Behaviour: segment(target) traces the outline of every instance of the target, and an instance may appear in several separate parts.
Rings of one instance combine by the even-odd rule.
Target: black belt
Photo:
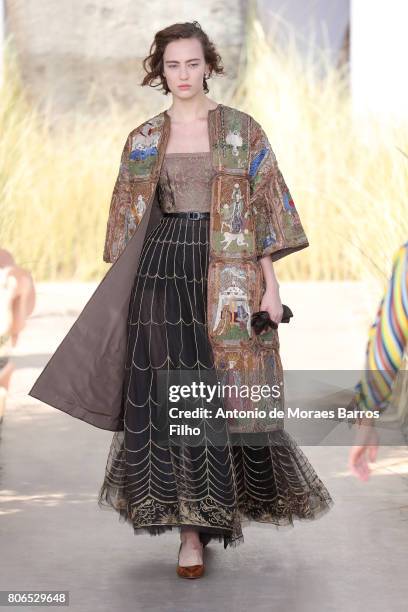
[[[191,219],[196,220],[206,218],[204,219],[209,219],[210,217],[210,212],[209,212],[187,211],[186,212],[164,213],[163,214],[164,216],[169,217],[177,217]]]

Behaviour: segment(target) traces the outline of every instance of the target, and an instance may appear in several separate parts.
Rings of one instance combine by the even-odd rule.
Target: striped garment
[[[366,361],[365,370],[360,381],[355,388],[356,392],[355,400],[360,410],[378,410],[382,412],[388,405],[391,398],[393,382],[403,362],[404,354],[408,348],[408,240],[397,251],[394,255],[391,276],[386,291],[377,311],[376,318],[369,331],[369,338],[366,350]]]

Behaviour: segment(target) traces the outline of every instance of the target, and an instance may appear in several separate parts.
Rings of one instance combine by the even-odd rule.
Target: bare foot
[[[185,567],[203,564],[203,546],[199,538],[199,534],[195,531],[183,530],[180,535],[181,543],[182,543],[179,555],[179,565]]]

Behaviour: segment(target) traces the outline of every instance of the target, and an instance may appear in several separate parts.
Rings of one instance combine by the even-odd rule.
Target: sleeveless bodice
[[[215,173],[212,166],[210,152],[198,152],[194,153],[168,153],[164,157],[158,184],[158,193],[161,210],[165,212],[176,212],[191,211],[210,212],[212,178]]]

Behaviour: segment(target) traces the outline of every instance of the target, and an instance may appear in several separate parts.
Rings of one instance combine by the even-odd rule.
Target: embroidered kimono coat
[[[259,258],[269,256],[274,261],[309,246],[301,221],[270,144],[262,127],[248,114],[221,103],[207,114],[212,164],[216,172],[213,180],[210,214],[210,245],[208,275],[208,332],[221,384],[238,384],[239,396],[225,406],[249,411],[283,407],[283,378],[277,329],[255,337],[250,324],[252,313],[259,310],[265,286]],[[123,429],[122,391],[127,340],[127,320],[130,295],[144,238],[159,223],[162,216],[156,190],[170,131],[170,118],[165,110],[135,128],[127,137],[109,209],[103,259],[113,264],[28,394],[100,428],[116,431]],[[272,430],[282,426],[282,421],[255,417],[231,420],[231,432],[249,432]],[[280,396],[254,401],[243,389],[256,385],[280,385]]]

